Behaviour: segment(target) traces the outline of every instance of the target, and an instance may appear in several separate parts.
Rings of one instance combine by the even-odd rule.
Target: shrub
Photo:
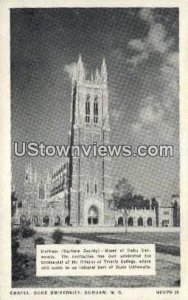
[[[29,260],[27,255],[26,254],[22,254],[18,252],[18,249],[20,245],[19,238],[20,232],[21,232],[20,228],[12,228],[12,241],[11,245],[12,251],[12,280],[17,280],[24,279],[26,276],[26,269],[29,265]]]
[[[37,245],[41,245],[45,244],[45,239],[42,237],[37,237],[35,240],[35,249]]]
[[[63,232],[60,230],[58,229],[54,231],[52,235],[52,239],[53,239],[55,244],[59,244],[62,240],[63,236]]]
[[[12,239],[14,237],[18,237],[20,233],[20,227],[13,227],[11,232],[12,236]]]
[[[12,261],[12,280],[18,280],[26,278],[26,271],[29,265],[29,260],[27,255],[26,254],[16,253],[17,254],[13,256]]]
[[[21,233],[22,231],[22,236],[23,238],[27,238],[31,237],[36,233],[35,230],[34,230],[28,226],[25,226],[23,227]]]
[[[20,244],[19,241],[20,228],[12,228],[12,233],[11,231],[12,237],[12,244],[11,242],[12,254],[13,256],[17,254],[17,250],[18,250]]]
[[[12,242],[11,246],[12,250],[12,254],[13,256],[17,254],[17,251],[20,245],[18,237],[14,237],[13,239],[12,237]]]
[[[19,238],[20,232],[20,228],[18,227],[13,227],[11,233],[12,241],[11,246],[12,250],[12,254],[13,256],[17,254],[18,249],[20,245]]]

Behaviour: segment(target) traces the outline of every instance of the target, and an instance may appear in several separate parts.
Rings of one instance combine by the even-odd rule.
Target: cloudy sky
[[[60,9],[15,9],[11,11],[11,90],[12,146],[14,141],[23,142],[43,142],[47,144],[67,144],[69,125],[71,97],[71,82],[70,77],[80,52],[88,73],[101,66],[102,58],[106,58],[108,77],[111,134],[111,143],[132,145],[147,144],[169,144],[174,145],[175,156],[171,158],[113,158],[112,163],[112,176],[115,183],[123,177],[128,178],[134,189],[135,193],[140,193],[147,197],[154,195],[160,196],[167,202],[171,194],[179,192],[179,131],[178,124],[179,120],[178,77],[178,9],[173,8],[153,9],[146,8],[118,9],[109,8],[101,9],[76,8],[70,9],[58,8]],[[22,198],[24,173],[25,164],[29,161],[28,157],[16,158],[13,153],[12,162],[13,180],[19,197]],[[33,158],[31,162],[43,171],[56,165],[60,159],[57,156],[53,158]]]

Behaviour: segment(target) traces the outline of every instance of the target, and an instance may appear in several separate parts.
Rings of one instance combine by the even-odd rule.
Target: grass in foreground
[[[156,276],[102,276],[92,277],[88,276],[74,277],[36,277],[36,270],[35,251],[33,239],[29,238],[26,243],[23,239],[21,242],[20,249],[21,253],[27,253],[29,258],[29,266],[26,272],[26,277],[16,281],[13,281],[13,287],[46,287],[50,288],[65,287],[160,287],[168,287],[179,286],[180,282],[180,266],[178,258],[169,260],[167,253],[157,253],[156,258]],[[158,243],[166,249],[171,246],[179,248],[179,234],[177,233],[136,233],[125,233],[112,234],[93,233],[85,234],[87,233],[65,234],[65,238],[69,238],[69,242],[65,241],[61,243],[76,243],[77,238],[79,238],[83,244],[85,240],[95,243],[101,242],[112,243],[116,240],[116,243],[127,243],[131,240],[131,243]],[[46,239],[46,243],[53,243],[50,237],[47,233],[42,235]]]

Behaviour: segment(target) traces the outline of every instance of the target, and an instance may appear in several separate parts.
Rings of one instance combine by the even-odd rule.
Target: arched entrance
[[[25,215],[22,215],[20,218],[20,225],[23,226],[27,223],[27,220]]]
[[[138,222],[138,226],[143,226],[143,219],[140,217],[139,216]]]
[[[37,216],[33,216],[32,221],[34,226],[38,226],[39,224],[38,217]]]
[[[99,222],[99,214],[98,210],[96,206],[91,206],[88,212],[88,224],[91,225],[97,225]]]
[[[147,224],[148,226],[152,226],[152,218],[148,218],[147,220]]]
[[[47,215],[43,218],[43,222],[45,226],[48,226],[49,224],[49,217]]]
[[[67,216],[65,219],[65,225],[69,226],[70,224],[70,216]]]
[[[129,217],[128,222],[128,226],[133,226],[133,218],[131,217]]]
[[[118,219],[118,226],[123,226],[123,219],[124,218],[120,217]]]
[[[54,226],[59,226],[60,225],[60,221],[61,221],[59,216],[56,216],[54,224]]]

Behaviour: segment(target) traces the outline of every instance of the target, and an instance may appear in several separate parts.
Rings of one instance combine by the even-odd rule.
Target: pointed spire
[[[107,83],[107,70],[105,58],[103,58],[101,69],[101,74],[103,83]]]
[[[79,54],[79,58],[78,63],[82,63],[82,57],[80,52]]]
[[[95,80],[98,82],[100,79],[99,71],[97,67],[95,75]]]
[[[84,66],[82,60],[81,54],[79,54],[78,65],[77,70],[77,74],[78,80],[79,82],[83,82],[85,79],[85,73]]]
[[[91,80],[93,83],[94,80],[93,71],[91,74]]]
[[[104,57],[103,56],[102,64],[102,68],[106,73],[106,62]]]

